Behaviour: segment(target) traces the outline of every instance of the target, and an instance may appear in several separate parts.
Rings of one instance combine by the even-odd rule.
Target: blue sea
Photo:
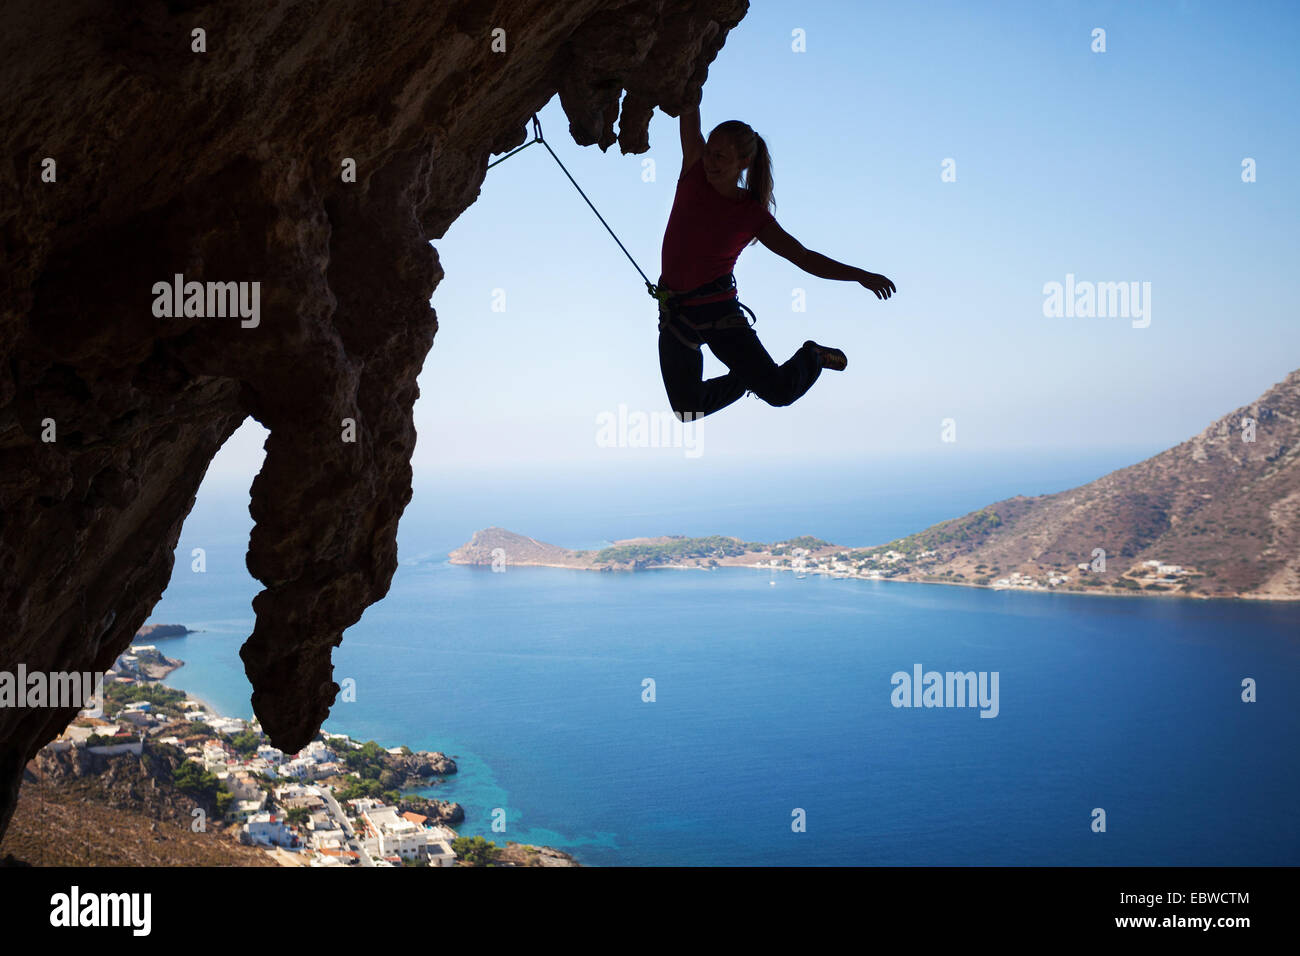
[[[1144,456],[1120,451],[993,460],[952,470],[936,459],[838,469],[832,483],[804,469],[737,470],[726,482],[682,479],[677,468],[648,469],[635,481],[604,474],[438,475],[418,487],[399,534],[399,568],[387,597],[369,609],[335,652],[335,680],[355,679],[358,699],[334,705],[326,730],[454,755],[461,772],[423,793],[462,803],[468,815],[460,833],[558,847],[589,865],[1236,865],[1300,863],[1298,732],[1300,728],[1300,607],[1295,604],[1085,596],[839,579],[739,568],[610,574],[512,566],[503,573],[448,564],[446,554],[480,528],[497,525],[569,548],[590,547],[634,535],[715,533],[768,541],[807,533],[854,547],[880,543],[1011,495],[1062,491]],[[201,632],[159,646],[188,663],[167,680],[234,716],[253,716],[238,649],[253,625],[250,601],[259,588],[242,564],[250,523],[246,496],[205,486],[181,536],[173,579],[150,621],[185,624]],[[998,674],[997,716],[982,718],[978,707],[894,707],[892,674],[923,669]],[[194,547],[206,550],[207,572],[190,571]],[[1245,678],[1257,681],[1257,703],[1240,699]],[[1093,832],[1097,809],[1105,813],[1105,832]]]

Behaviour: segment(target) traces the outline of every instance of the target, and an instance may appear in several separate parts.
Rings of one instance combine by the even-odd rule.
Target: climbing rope
[[[487,170],[502,162],[536,142],[541,141],[541,135],[540,124],[535,113],[532,118],[535,138],[512,151],[501,158],[488,164]]]
[[[532,114],[534,138],[499,159],[488,164],[488,169],[509,158],[536,142],[542,143],[599,219],[644,280],[649,294],[662,302],[668,298],[671,293],[667,290],[661,290],[649,280],[614,232],[609,226],[543,137],[539,121],[536,114]]]

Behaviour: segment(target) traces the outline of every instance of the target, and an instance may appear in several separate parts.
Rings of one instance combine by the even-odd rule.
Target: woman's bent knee
[[[797,399],[787,391],[774,384],[763,383],[762,385],[749,389],[753,394],[766,403],[775,407],[784,407],[792,404]]]

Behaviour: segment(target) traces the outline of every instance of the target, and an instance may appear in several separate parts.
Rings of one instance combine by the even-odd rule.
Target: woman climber
[[[823,278],[856,281],[884,300],[897,291],[889,278],[838,262],[807,249],[781,228],[768,208],[772,203],[771,161],[765,142],[747,124],[734,120],[722,123],[704,140],[697,106],[680,114],[683,165],[662,246],[662,270],[656,292],[660,301],[659,350],[661,369],[670,404],[680,421],[692,421],[732,404],[748,391],[774,406],[788,406],[808,391],[823,369],[845,370],[848,361],[843,351],[806,341],[784,365],[777,366],[742,313],[732,270],[744,245],[759,241],[809,274]],[[704,381],[701,345],[706,345],[729,370],[727,374]],[[741,172],[746,171],[744,186],[736,185]]]

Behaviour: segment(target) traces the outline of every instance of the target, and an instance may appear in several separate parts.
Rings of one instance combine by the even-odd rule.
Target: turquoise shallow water
[[[368,610],[335,653],[335,678],[356,680],[357,702],[336,704],[326,729],[455,754],[462,772],[431,792],[466,806],[464,833],[554,845],[591,864],[1300,864],[1300,828],[1291,809],[1300,776],[1296,750],[1300,608],[1281,604],[1086,597],[793,576],[749,569],[601,574],[560,569],[510,568],[504,573],[448,565],[443,550],[407,546],[388,598]],[[247,522],[211,500],[201,503],[183,535],[173,582],[151,620],[187,624],[204,632],[163,644],[165,652],[188,661],[170,680],[236,716],[252,716],[237,648],[252,626],[253,583],[241,567]],[[895,708],[891,674],[923,669],[999,673],[998,716],[982,719],[977,708]],[[563,539],[550,530],[537,535],[576,548],[602,536],[591,519]],[[209,572],[191,574],[188,549],[203,540]],[[1258,703],[1240,702],[1243,677],[1259,681]],[[1090,831],[1094,807],[1106,810],[1107,832]],[[504,810],[506,834],[490,829],[496,809]],[[791,820],[802,810],[807,832],[792,832]],[[641,699],[646,679],[654,680],[655,702]]]

